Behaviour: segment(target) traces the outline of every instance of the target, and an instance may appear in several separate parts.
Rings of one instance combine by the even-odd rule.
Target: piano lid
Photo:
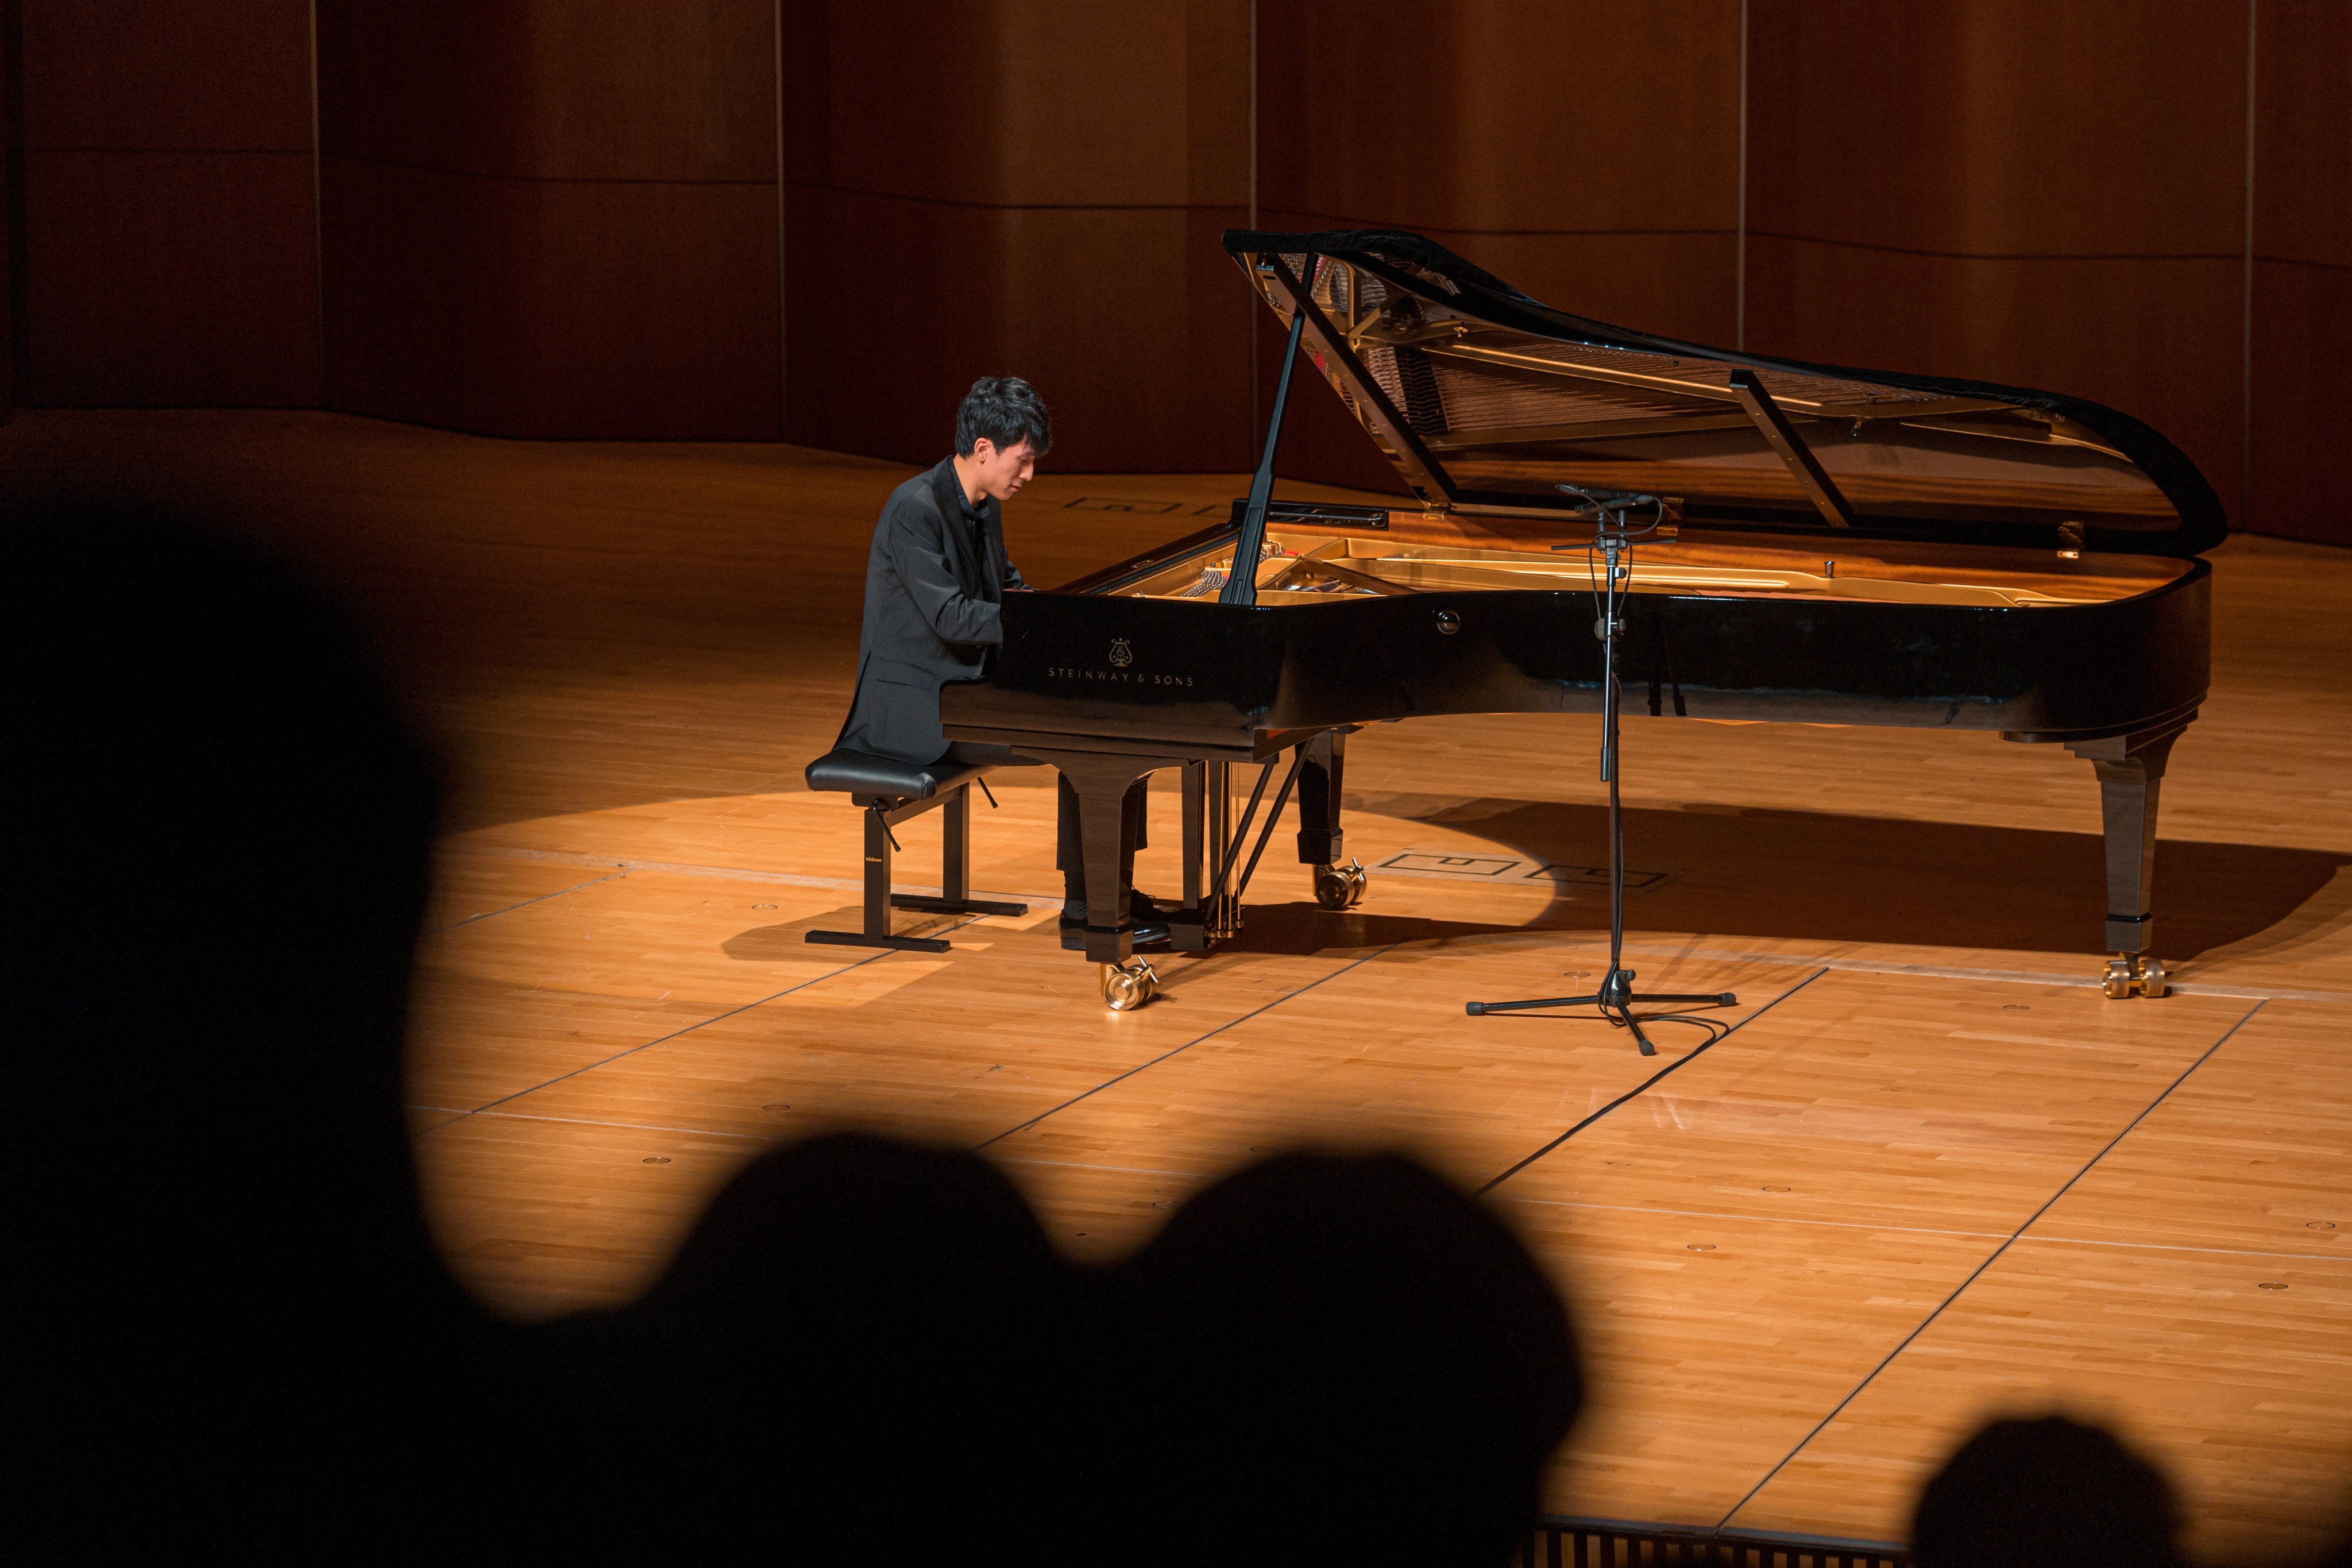
[[[2188,458],[2153,429],[2117,411],[2061,395],[1984,384],[1798,363],[1685,343],[1569,315],[1541,304],[1423,237],[1396,230],[1280,234],[1229,230],[1223,242],[1286,327],[1310,258],[1318,258],[1304,348],[1424,504],[1486,514],[1562,517],[1571,504],[1556,484],[1674,497],[1692,521],[1993,543],[2057,544],[2140,554],[2196,555],[2226,537],[2227,519],[2211,488]]]

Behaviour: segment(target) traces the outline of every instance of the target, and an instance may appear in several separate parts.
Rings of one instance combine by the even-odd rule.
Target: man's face
[[[1001,448],[984,437],[977,440],[969,464],[983,495],[1004,501],[1013,495],[1034,477],[1035,458],[1033,442],[1025,437],[1014,446]]]

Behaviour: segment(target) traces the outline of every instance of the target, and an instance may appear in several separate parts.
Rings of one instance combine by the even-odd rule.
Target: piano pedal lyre
[[[1141,957],[1130,957],[1125,960],[1101,965],[1100,984],[1104,1000],[1112,1010],[1124,1012],[1139,1008],[1157,994],[1158,976],[1151,965]]]
[[[2159,960],[2138,953],[2118,953],[2107,962],[2103,984],[2104,994],[2112,999],[2124,999],[2136,995],[2147,998],[2163,998],[2168,992],[2168,972]]]
[[[1314,872],[1314,891],[1317,901],[1324,909],[1336,911],[1347,910],[1360,902],[1366,890],[1367,874],[1358,859],[1352,859],[1344,866],[1327,864],[1317,867]]]

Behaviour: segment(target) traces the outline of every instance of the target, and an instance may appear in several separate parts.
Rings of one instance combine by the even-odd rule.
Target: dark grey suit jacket
[[[992,650],[1002,642],[1000,605],[1005,590],[1027,586],[1006,556],[998,503],[992,498],[982,504],[980,551],[974,552],[952,458],[898,486],[882,510],[869,555],[856,696],[835,746],[918,763],[938,761],[948,749],[939,715],[938,691],[945,682],[983,676]]]

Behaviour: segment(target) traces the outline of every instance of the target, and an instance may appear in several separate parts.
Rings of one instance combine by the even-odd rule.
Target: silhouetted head
[[[383,1425],[375,1396],[415,1394],[414,1367],[456,1352],[427,1342],[461,1306],[423,1231],[400,1102],[402,1027],[436,797],[431,775],[349,632],[318,599],[274,568],[165,519],[53,504],[12,518],[10,666],[18,717],[10,749],[16,931],[7,953],[16,1038],[9,1092],[22,1279],[58,1454],[91,1458],[124,1483],[121,1503],[81,1516],[94,1540],[152,1507],[177,1540],[205,1540],[205,1520],[267,1538],[278,1522],[247,1506],[277,1466],[342,1467],[334,1446]],[[307,1489],[284,1484],[293,1511],[319,1499],[317,1473]]]
[[[1191,1200],[1110,1284],[1117,1305],[1105,1364],[1139,1364],[1121,1418],[1142,1459],[1114,1458],[1129,1504],[1168,1526],[1167,1562],[1498,1564],[1537,1511],[1541,1469],[1579,1411],[1582,1386],[1567,1309],[1534,1259],[1489,1212],[1405,1158],[1297,1154],[1278,1157],[1224,1180]]]
[[[848,1132],[814,1139],[766,1154],[732,1180],[698,1221],[664,1278],[619,1326],[644,1346],[639,1401],[670,1479],[644,1510],[656,1556],[723,1550],[739,1538],[761,1541],[784,1561],[888,1562],[936,1557],[942,1539],[969,1558],[1043,1560],[1030,1536],[1065,1505],[1039,1456],[1063,1421],[1069,1334],[1068,1277],[1024,1200],[1001,1173],[977,1156]],[[622,1471],[643,1472],[643,1455],[633,1448]]]
[[[2159,1470],[2103,1429],[2055,1416],[1991,1421],[1955,1452],[1921,1492],[1911,1526],[1915,1568],[2168,1568],[2178,1562],[2179,1515],[2171,1489]]]

